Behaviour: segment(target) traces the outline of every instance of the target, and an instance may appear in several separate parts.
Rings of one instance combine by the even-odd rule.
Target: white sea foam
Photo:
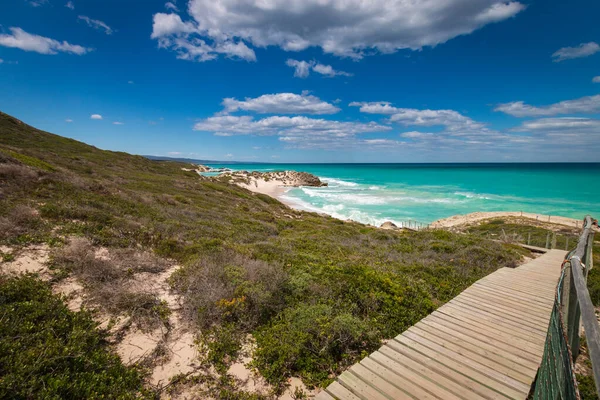
[[[321,181],[328,183],[330,185],[340,186],[351,187],[355,187],[359,186],[359,184],[354,182],[346,181],[338,179],[325,177],[320,177]]]
[[[468,198],[481,199],[486,200],[490,200],[493,198],[489,195],[485,195],[469,192],[455,192],[454,194],[458,196],[462,196]]]
[[[348,204],[371,205],[382,205],[387,203],[387,199],[383,197],[360,193],[336,191],[329,191],[325,189],[317,189],[302,187],[301,190],[310,197],[315,198],[320,198],[325,199],[335,204],[345,203]]]

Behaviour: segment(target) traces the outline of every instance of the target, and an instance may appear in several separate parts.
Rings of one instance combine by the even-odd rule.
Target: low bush
[[[258,349],[255,355],[254,365],[259,368],[267,381],[275,385],[281,385],[291,374],[302,376],[305,383],[309,385],[323,385],[342,367],[351,362],[364,351],[378,344],[378,335],[368,322],[326,304],[316,304],[314,305],[300,305],[286,310],[267,327],[258,331],[256,335]]]
[[[100,399],[104,398],[133,399],[151,396],[142,389],[142,377],[136,369],[123,366],[117,356],[110,353],[103,336],[97,329],[97,325],[87,312],[70,312],[60,298],[53,295],[49,285],[31,276],[9,278],[0,276],[0,314],[2,318],[0,325],[0,398],[25,399]]]

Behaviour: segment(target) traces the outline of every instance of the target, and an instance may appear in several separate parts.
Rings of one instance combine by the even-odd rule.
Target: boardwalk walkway
[[[550,250],[545,254],[515,269],[503,268],[478,281],[455,298],[351,368],[317,396],[317,400],[338,399],[342,400],[437,399],[525,399],[528,393],[543,355],[543,348],[562,262],[567,252],[559,250]]]

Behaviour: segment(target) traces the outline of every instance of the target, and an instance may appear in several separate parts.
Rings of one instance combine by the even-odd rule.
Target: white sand
[[[538,214],[518,212],[476,212],[471,214],[461,215],[457,215],[435,221],[431,225],[432,228],[448,228],[468,224],[493,218],[506,217],[520,217],[546,223],[550,223],[555,224],[578,228],[582,228],[583,221],[571,218]]]

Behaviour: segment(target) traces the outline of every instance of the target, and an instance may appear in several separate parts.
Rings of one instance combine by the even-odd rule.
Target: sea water
[[[283,199],[302,209],[328,214],[344,220],[349,219],[377,226],[388,220],[397,224],[410,220],[426,224],[449,216],[480,211],[519,211],[581,219],[588,213],[596,218],[600,217],[600,163],[588,164],[564,164],[217,164],[210,164],[214,167],[226,167],[235,170],[260,171],[291,170],[308,172],[317,176],[329,186],[320,188],[310,187],[291,188],[283,195]]]

